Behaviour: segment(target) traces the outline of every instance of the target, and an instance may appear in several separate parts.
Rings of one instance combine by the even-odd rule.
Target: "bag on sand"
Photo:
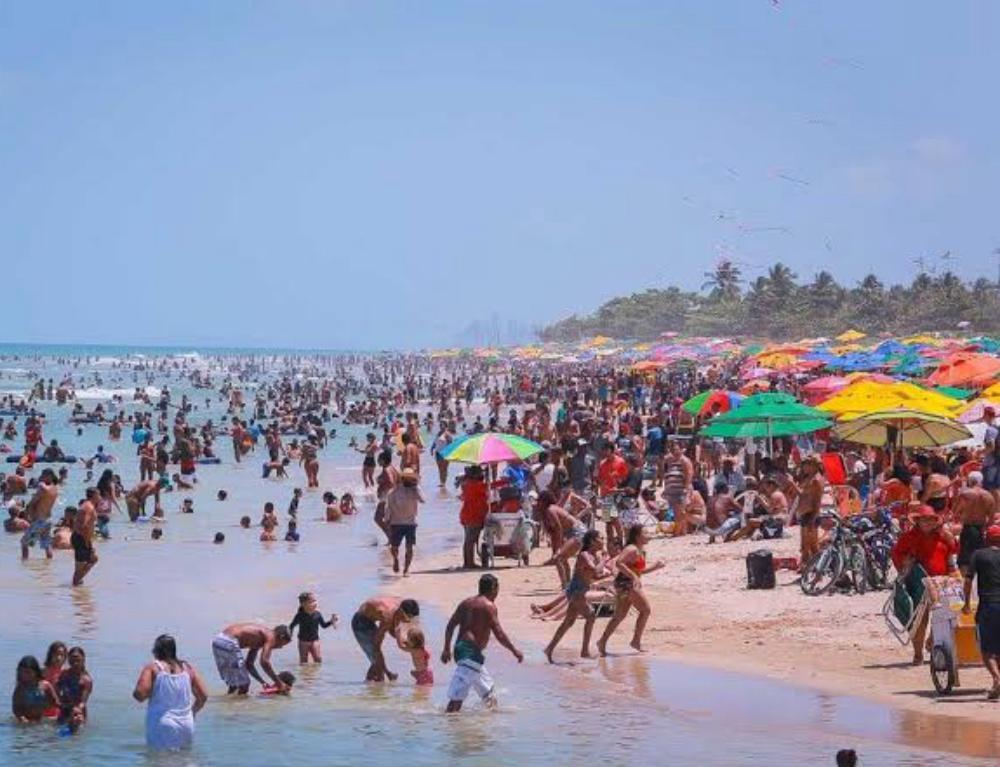
[[[776,584],[773,562],[773,556],[771,551],[763,549],[749,553],[746,558],[747,572],[747,589],[774,589]]]

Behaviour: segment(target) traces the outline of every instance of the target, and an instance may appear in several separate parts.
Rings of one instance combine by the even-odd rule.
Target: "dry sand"
[[[889,632],[880,611],[889,592],[813,597],[804,596],[793,573],[780,570],[775,590],[747,591],[745,555],[756,548],[771,548],[777,556],[796,556],[798,537],[795,532],[781,541],[742,542],[709,545],[705,536],[654,540],[647,546],[647,562],[663,559],[667,566],[643,579],[653,610],[644,641],[646,651],[653,656],[754,674],[834,693],[864,696],[899,708],[929,714],[993,721],[1000,715],[1000,705],[985,701],[986,672],[980,666],[961,670],[962,686],[945,699],[935,697],[927,665],[911,667],[912,648],[900,645]],[[513,560],[499,560],[495,571],[502,582],[498,604],[503,625],[516,644],[545,646],[558,624],[531,619],[530,604],[547,601],[557,594],[558,578],[553,567],[518,568]],[[451,553],[417,561],[405,589],[408,594],[449,613],[459,599],[475,593],[479,571],[465,572],[453,568],[462,558],[457,545]],[[556,651],[556,661],[578,660],[583,623],[577,623]],[[628,654],[633,621],[630,616],[609,643],[609,654]],[[545,560],[548,548],[533,551],[532,562]],[[599,636],[605,621],[598,620],[594,637]]]

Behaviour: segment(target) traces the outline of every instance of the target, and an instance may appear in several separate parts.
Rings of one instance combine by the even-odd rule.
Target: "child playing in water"
[[[265,685],[260,692],[260,696],[289,695],[296,681],[295,675],[291,672],[287,671],[283,671],[277,675],[279,680],[285,685],[284,689],[279,691],[277,685],[271,684]]]
[[[12,709],[15,719],[21,723],[41,721],[47,709],[60,709],[60,702],[54,687],[44,679],[40,664],[34,656],[25,656],[19,661],[16,672],[16,685],[12,698]]]
[[[425,646],[425,638],[423,632],[418,628],[412,628],[408,634],[407,649],[411,656],[413,667],[411,674],[418,686],[428,686],[434,684],[433,672],[430,666],[430,655]]]
[[[325,517],[327,522],[335,522],[341,519],[343,514],[340,507],[337,503],[337,497],[331,492],[328,491],[323,494],[323,501],[326,505]]]
[[[80,647],[72,647],[68,653],[68,668],[62,671],[56,685],[56,689],[60,700],[61,706],[59,717],[59,724],[69,723],[74,717],[75,712],[79,713],[79,718],[86,722],[87,714],[87,702],[93,688],[93,681],[86,668],[86,658],[84,650]]]
[[[341,497],[340,504],[340,510],[343,515],[350,515],[356,513],[356,508],[353,497],[350,493],[346,493]]]
[[[313,592],[304,592],[299,595],[299,609],[289,625],[289,630],[294,631],[295,627],[299,626],[298,644],[300,663],[308,663],[310,655],[315,663],[322,663],[321,649],[319,638],[319,628],[336,627],[338,618],[335,614],[331,614],[329,621],[324,621],[322,615],[318,610],[318,602]]]

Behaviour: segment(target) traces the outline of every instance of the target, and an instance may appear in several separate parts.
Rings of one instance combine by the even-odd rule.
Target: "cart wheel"
[[[956,675],[951,652],[943,644],[932,647],[930,658],[930,671],[933,684],[938,694],[943,695],[950,693],[956,681]]]
[[[521,559],[521,563],[526,567],[529,566],[529,562],[530,552],[526,552],[522,555]]]

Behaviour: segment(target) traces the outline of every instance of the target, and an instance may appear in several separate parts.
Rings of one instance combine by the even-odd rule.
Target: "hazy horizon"
[[[615,295],[670,285],[696,290],[717,260],[731,257],[750,279],[780,259],[806,280],[823,268],[849,286],[872,270],[886,282],[908,282],[922,264],[969,279],[997,276],[998,109],[988,87],[1000,61],[991,32],[1000,27],[1000,6],[982,3],[738,2],[548,2],[395,4],[303,2],[132,3],[119,0],[95,6],[63,2],[7,4],[0,12],[0,150],[0,243],[7,285],[3,334],[13,342],[61,344],[82,338],[97,344],[372,350],[450,346],[497,327],[512,341],[525,339],[532,327],[591,310]]]

